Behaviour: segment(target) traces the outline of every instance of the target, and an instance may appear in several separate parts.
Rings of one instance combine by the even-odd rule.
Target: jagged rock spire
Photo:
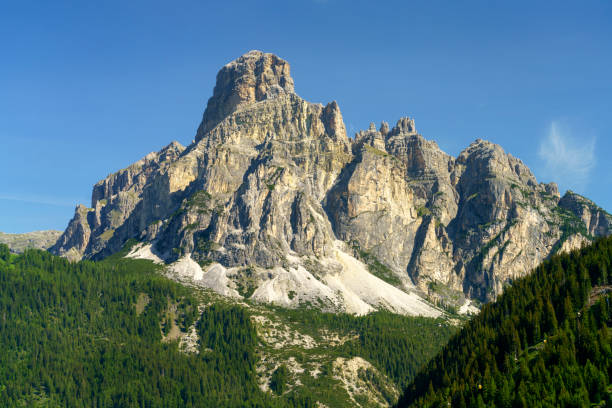
[[[230,114],[237,110],[239,106],[271,98],[282,94],[294,92],[294,83],[290,73],[290,67],[289,63],[273,54],[260,51],[252,50],[224,66],[217,75],[213,95],[209,100],[200,126],[197,133],[196,140],[200,140],[202,136]]]
[[[387,122],[383,121],[382,120],[379,130],[382,136],[386,136],[388,134],[389,130],[389,126]]]
[[[397,135],[401,133],[416,134],[416,129],[414,119],[407,117],[403,117],[398,120],[396,125],[389,134],[390,136]]]

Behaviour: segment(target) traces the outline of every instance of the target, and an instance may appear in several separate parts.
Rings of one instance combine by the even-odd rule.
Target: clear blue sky
[[[407,1],[387,2],[326,0],[256,1],[56,1],[0,0],[0,232],[23,232],[38,229],[64,229],[77,203],[90,204],[91,186],[100,179],[175,140],[187,145],[193,139],[219,68],[252,48],[275,53],[291,62],[297,93],[309,101],[325,103],[337,99],[351,133],[385,119],[392,124],[401,116],[414,116],[419,131],[454,156],[478,137],[496,142],[530,166],[540,181],[558,181],[562,190],[572,188],[612,211],[612,148],[610,120],[612,116],[612,1],[507,1]]]

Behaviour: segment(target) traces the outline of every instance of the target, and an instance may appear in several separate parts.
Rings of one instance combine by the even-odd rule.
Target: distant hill
[[[6,244],[13,253],[22,253],[26,248],[41,249],[46,250],[54,244],[62,233],[61,231],[51,230],[45,230],[43,231],[36,231],[19,234],[12,234],[0,232],[0,243]]]
[[[398,405],[403,407],[567,407],[612,406],[612,390],[611,386],[612,360],[610,327],[612,323],[612,239],[605,238],[588,247],[565,255],[555,256],[540,266],[528,277],[517,281],[494,303],[485,306],[479,315],[469,322],[423,370],[406,390]]]

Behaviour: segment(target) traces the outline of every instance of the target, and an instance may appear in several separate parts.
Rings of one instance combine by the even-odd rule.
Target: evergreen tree
[[[610,338],[612,291],[608,272],[612,258],[612,237],[597,240],[592,246],[567,254],[554,256],[535,269],[531,275],[515,281],[494,304],[485,305],[479,315],[470,321],[418,375],[407,388],[397,406],[436,407],[444,403],[448,397],[459,406],[466,402],[470,406],[511,407],[587,407],[591,404],[602,404],[610,400],[612,368],[612,350]],[[474,385],[483,384],[482,392],[474,392]],[[442,361],[445,365],[444,371],[438,370]]]

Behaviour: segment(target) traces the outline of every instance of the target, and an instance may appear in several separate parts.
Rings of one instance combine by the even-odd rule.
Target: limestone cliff
[[[553,252],[572,249],[593,238],[610,234],[612,217],[590,201],[571,192],[560,198],[556,185],[538,183],[529,169],[518,159],[504,152],[500,146],[478,139],[455,158],[441,151],[437,144],[418,134],[413,119],[401,118],[392,129],[385,123],[348,137],[338,105],[334,101],[325,106],[304,101],[295,92],[288,62],[274,55],[253,50],[222,68],[193,143],[185,148],[176,142],[95,184],[90,208],[79,206],[71,223],[50,251],[75,259],[104,257],[120,250],[131,238],[143,243],[130,256],[147,256],[176,266],[178,276],[195,269],[193,277],[229,296],[240,296],[290,305],[316,303],[318,307],[363,312],[379,307],[402,311],[430,307],[402,296],[427,295],[432,299],[463,301],[466,296],[486,300],[494,299],[513,279],[524,275]]]

